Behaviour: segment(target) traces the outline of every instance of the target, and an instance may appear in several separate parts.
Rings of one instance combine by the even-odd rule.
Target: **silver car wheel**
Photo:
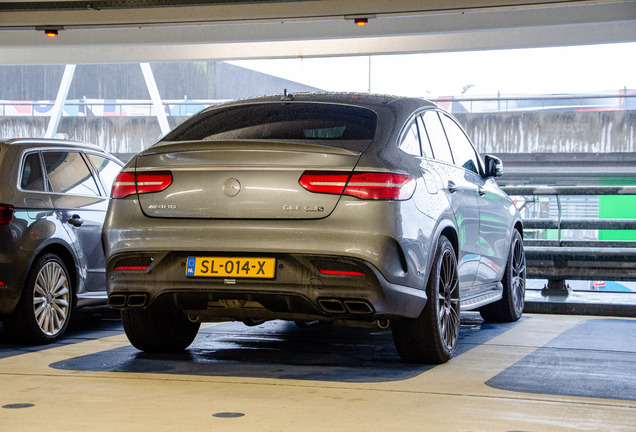
[[[503,288],[502,297],[499,301],[485,306],[480,309],[480,314],[486,321],[495,322],[513,322],[518,320],[522,315],[525,304],[526,272],[526,260],[523,245],[523,241],[520,231],[514,230],[507,261],[503,276],[501,282]]]
[[[513,304],[517,314],[521,315],[524,307],[526,278],[525,276],[526,272],[526,264],[525,253],[523,247],[523,243],[521,239],[515,237],[515,244],[513,245],[512,276],[512,284],[511,295]]]
[[[64,268],[57,261],[49,261],[39,271],[36,278],[33,294],[33,303],[34,313],[37,324],[43,333],[49,336],[55,336],[63,330],[69,315],[70,297],[70,293],[68,277]]]
[[[460,306],[457,259],[452,244],[445,236],[440,236],[426,290],[429,300],[418,317],[414,319],[395,320],[391,323],[395,346],[400,356],[406,361],[416,363],[440,364],[449,360],[456,350],[458,345],[460,322],[459,318]]]
[[[459,300],[459,289],[457,267],[453,254],[450,250],[445,250],[441,263],[438,298],[438,310],[440,333],[443,342],[447,350],[454,351],[458,341],[460,323],[459,312],[460,305]]]

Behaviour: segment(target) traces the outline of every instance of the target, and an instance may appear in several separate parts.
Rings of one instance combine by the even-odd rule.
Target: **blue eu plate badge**
[[[186,276],[194,276],[195,274],[196,258],[194,257],[189,257],[187,260]]]

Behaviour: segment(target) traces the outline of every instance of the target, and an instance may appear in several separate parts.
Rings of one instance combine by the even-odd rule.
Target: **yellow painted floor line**
[[[636,423],[636,402],[516,393],[490,388],[483,383],[547,343],[563,332],[590,318],[578,317],[531,316],[503,334],[441,365],[410,379],[396,382],[344,383],[256,378],[170,375],[153,373],[117,373],[58,370],[49,367],[53,363],[129,345],[124,334],[20,355],[0,360],[0,406],[23,403],[33,407],[20,409],[0,409],[0,432],[58,431],[62,432],[89,431],[233,431],[303,431],[383,432],[406,431],[595,431],[634,432]],[[230,416],[214,417],[226,413]]]

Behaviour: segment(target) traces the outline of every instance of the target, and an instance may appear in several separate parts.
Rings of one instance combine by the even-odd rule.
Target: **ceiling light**
[[[355,18],[354,21],[357,26],[364,27],[368,22],[368,18]]]
[[[56,25],[46,25],[44,26],[39,26],[35,27],[36,32],[37,31],[43,31],[46,36],[51,38],[55,38],[58,34],[60,30],[64,30],[64,26]]]

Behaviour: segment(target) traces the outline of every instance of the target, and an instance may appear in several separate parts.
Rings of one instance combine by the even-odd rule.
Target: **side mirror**
[[[488,177],[501,177],[503,174],[503,162],[498,158],[494,156],[490,155],[485,155],[485,175],[488,179]]]

